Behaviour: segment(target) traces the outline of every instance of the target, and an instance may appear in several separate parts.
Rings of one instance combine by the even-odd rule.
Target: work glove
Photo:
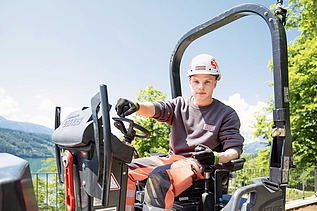
[[[123,117],[130,115],[135,112],[139,110],[140,106],[138,103],[135,103],[129,100],[122,98],[119,98],[115,107],[115,109],[117,113],[118,116]]]
[[[205,167],[218,164],[219,162],[219,155],[218,153],[211,150],[208,146],[203,145],[199,144],[195,149],[195,151],[193,154],[193,158],[195,158],[201,165],[201,166]]]

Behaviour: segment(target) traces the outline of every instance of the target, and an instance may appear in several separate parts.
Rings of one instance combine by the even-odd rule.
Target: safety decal
[[[110,191],[119,190],[120,188],[120,186],[113,173],[111,173],[111,178],[110,187]]]

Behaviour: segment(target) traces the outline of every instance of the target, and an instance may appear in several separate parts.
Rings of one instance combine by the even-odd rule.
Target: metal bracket
[[[285,137],[286,135],[285,128],[273,128],[271,134],[272,137]]]
[[[286,109],[284,108],[281,108],[273,110],[273,120],[276,121],[285,121],[285,119]]]

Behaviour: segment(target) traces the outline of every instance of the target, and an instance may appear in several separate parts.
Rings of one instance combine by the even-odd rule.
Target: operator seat
[[[213,166],[205,172],[208,178],[202,180],[194,181],[192,186],[176,197],[174,203],[173,210],[191,211],[202,210],[212,210],[216,211],[221,209],[229,200],[231,196],[228,195],[229,181],[235,171],[242,169],[245,162],[245,158],[239,158],[224,164],[220,164]],[[138,189],[141,191],[137,191],[136,196],[135,210],[142,210],[142,204],[144,201],[144,191],[145,181],[138,181]]]
[[[203,180],[194,181],[192,186],[186,190],[181,194],[175,198],[173,210],[212,210],[216,211],[221,209],[227,203],[230,196],[228,195],[229,181],[235,171],[242,169],[244,164],[245,160],[244,158],[239,158],[224,164],[219,164],[211,167],[204,172],[206,178]]]

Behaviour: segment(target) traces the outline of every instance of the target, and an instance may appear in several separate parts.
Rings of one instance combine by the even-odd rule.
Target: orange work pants
[[[172,209],[174,201],[174,197],[178,195],[191,186],[194,179],[204,179],[197,164],[192,158],[188,158],[178,155],[170,155],[167,157],[160,157],[156,156],[143,158],[134,159],[130,165],[129,163],[129,168],[126,201],[126,211],[130,210],[134,210],[134,206],[136,187],[136,182],[139,181],[147,180],[145,190],[145,203],[151,206],[169,210]]]

